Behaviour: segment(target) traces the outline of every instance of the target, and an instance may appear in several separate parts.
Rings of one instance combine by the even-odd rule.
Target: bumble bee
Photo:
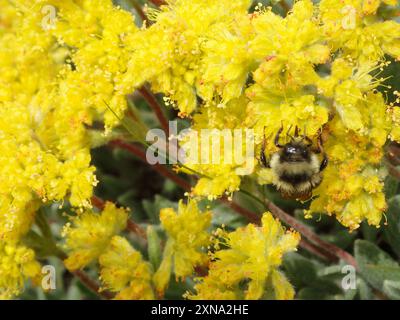
[[[283,128],[282,126],[275,136],[274,143],[280,150],[272,155],[268,164],[265,155],[265,136],[261,151],[260,160],[265,167],[271,168],[274,176],[273,183],[281,193],[283,197],[287,198],[305,200],[309,199],[312,194],[312,190],[320,184],[322,180],[322,172],[326,167],[328,163],[328,158],[322,146],[321,130],[318,136],[317,148],[313,148],[312,144],[312,140],[305,135],[299,136],[299,131],[296,126],[294,137],[289,134],[290,127],[287,134],[291,141],[283,145],[279,143],[280,138]],[[322,154],[322,160],[320,160],[317,154]]]

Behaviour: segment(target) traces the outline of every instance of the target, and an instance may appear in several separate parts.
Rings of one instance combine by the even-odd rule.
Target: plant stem
[[[138,14],[142,20],[143,21],[147,23],[148,21],[148,19],[141,6],[136,0],[131,0],[129,1],[132,6]]]
[[[101,290],[100,287],[97,282],[93,280],[84,272],[80,270],[79,270],[71,272],[71,274],[72,274],[78,278],[88,289],[97,295],[98,295],[108,300],[113,298],[113,294],[110,292]]]
[[[149,0],[149,2],[150,2],[156,6],[159,6],[164,5],[167,3],[163,0]]]
[[[332,262],[336,262],[337,261],[337,257],[331,253],[326,252],[320,249],[320,248],[309,242],[303,238],[302,238],[300,242],[300,247],[301,247],[310,252],[314,254],[322,259]]]
[[[130,232],[131,231],[139,236],[145,240],[147,240],[147,236],[145,230],[132,220],[130,219],[128,219],[127,224],[127,228]]]
[[[142,86],[142,87],[138,89],[138,91],[143,97],[155,113],[163,129],[168,136],[169,129],[168,120],[165,115],[161,107],[153,93],[145,86]]]
[[[281,0],[279,3],[282,8],[284,11],[285,15],[291,10],[290,6],[287,4],[285,0]]]
[[[113,295],[110,291],[100,290],[100,287],[97,282],[90,278],[84,271],[80,270],[70,271],[68,270],[71,274],[78,278],[88,289],[97,295],[105,299],[113,299]],[[60,259],[64,261],[67,257],[66,253],[61,250],[60,249],[57,255],[56,256]]]
[[[245,217],[251,222],[257,224],[261,223],[260,222],[260,216],[257,214],[239,205],[238,203],[228,199],[224,197],[219,199],[218,200],[226,205],[241,215]]]
[[[136,145],[125,142],[121,140],[113,140],[108,144],[113,147],[118,147],[127,151],[139,158],[143,162],[148,164],[144,150],[140,147]],[[186,191],[190,191],[190,184],[186,181],[164,166],[160,164],[155,164],[151,166],[162,175],[171,180],[181,187]]]
[[[91,203],[97,208],[101,210],[103,210],[105,206],[105,201],[98,197],[94,195],[91,198]]]
[[[273,215],[292,227],[302,234],[306,238],[311,242],[315,244],[329,254],[332,254],[338,258],[357,268],[357,264],[355,259],[352,255],[340,248],[330,243],[323,240],[316,234],[303,224],[285,212],[269,200],[266,200],[266,207],[270,210]]]
[[[395,178],[399,180],[400,180],[400,171],[396,168],[397,167],[393,165],[388,161],[386,161],[386,165],[388,169],[390,175],[391,175]]]

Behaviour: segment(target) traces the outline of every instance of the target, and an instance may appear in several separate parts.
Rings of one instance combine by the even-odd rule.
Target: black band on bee
[[[285,173],[280,176],[279,178],[283,181],[289,183],[293,185],[297,185],[305,182],[310,180],[310,175],[305,173],[295,174],[289,174],[285,172]]]

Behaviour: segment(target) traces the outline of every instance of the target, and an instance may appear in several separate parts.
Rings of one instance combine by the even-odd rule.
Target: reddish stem
[[[111,299],[115,296],[114,295],[108,291],[104,291],[100,290],[100,287],[97,282],[93,280],[84,272],[80,270],[76,271],[70,272],[77,277],[84,285],[94,293],[98,295],[99,295],[105,299]]]
[[[164,166],[160,164],[155,164],[151,166],[158,172],[162,175],[171,180],[181,187],[185,190],[190,191],[191,187],[189,183]],[[145,163],[148,163],[146,159],[146,154],[144,150],[140,147],[136,145],[125,142],[121,140],[113,140],[108,144],[114,147],[118,147],[126,150],[136,156]]]
[[[90,278],[84,271],[80,270],[76,270],[74,271],[70,271],[70,273],[77,277],[87,288],[97,295],[98,295],[106,299],[112,299],[114,295],[110,292],[105,290],[100,290],[100,287],[97,282]],[[57,254],[58,259],[64,260],[68,257],[67,256],[65,252],[61,251]]]
[[[128,219],[127,224],[127,229],[131,231],[139,236],[145,240],[147,240],[147,235],[144,229],[140,227],[140,226],[130,219]]]
[[[285,0],[281,0],[279,3],[282,8],[285,12],[286,15],[291,9],[289,5],[287,4]]]
[[[388,162],[386,163],[388,164],[386,164],[388,168],[388,170],[390,174],[391,175],[397,179],[400,180],[400,171],[394,166]]]
[[[260,216],[249,210],[245,208],[244,208],[235,202],[226,198],[227,197],[224,197],[219,199],[219,201],[223,203],[229,207],[233,210],[245,217],[251,222],[257,224],[261,223],[260,222]]]
[[[156,6],[158,6],[165,5],[166,3],[166,1],[162,0],[149,0],[149,2],[150,2]]]
[[[91,201],[93,205],[97,208],[101,210],[103,210],[105,206],[105,201],[98,197],[94,195],[91,197]]]
[[[329,254],[332,254],[338,258],[356,267],[357,265],[355,258],[350,254],[342,249],[330,243],[323,240],[306,226],[285,212],[273,203],[267,200],[266,204],[271,213],[278,218],[298,231],[306,238],[315,244]]]
[[[155,113],[164,131],[168,134],[169,130],[168,120],[165,115],[161,107],[156,98],[153,94],[146,86],[142,86],[142,87],[138,89],[138,91],[143,97]]]
[[[310,252],[323,259],[328,261],[335,262],[337,261],[337,257],[334,254],[326,252],[320,249],[320,248],[309,242],[303,238],[300,242],[300,247],[301,247]]]
[[[148,22],[148,19],[141,6],[136,0],[131,0],[130,2],[133,7],[138,14],[142,20]]]

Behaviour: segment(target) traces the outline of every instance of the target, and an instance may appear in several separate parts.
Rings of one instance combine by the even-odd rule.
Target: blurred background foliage
[[[302,249],[295,253],[287,254],[284,259],[283,270],[295,288],[297,299],[400,299],[400,195],[399,176],[395,177],[389,175],[384,185],[389,207],[386,213],[386,221],[379,230],[364,223],[358,230],[350,233],[333,218],[324,215],[310,219],[304,219],[302,209],[307,208],[307,203],[303,204],[293,201],[283,200],[273,187],[266,187],[262,192],[273,202],[308,226],[323,239],[353,254],[359,266],[356,283],[356,289],[343,290],[341,283],[344,276],[343,263],[335,264],[328,263]],[[131,209],[131,218],[144,227],[152,224],[158,236],[163,237],[158,230],[160,208],[177,207],[177,201],[184,197],[184,190],[171,181],[161,176],[149,166],[125,150],[104,146],[92,150],[92,163],[97,169],[96,173],[99,183],[95,192],[101,198]],[[99,299],[99,297],[86,288],[80,281],[66,270],[58,258],[44,258],[41,262],[55,266],[57,274],[57,288],[46,293],[40,288],[28,286],[20,299]],[[205,200],[200,205],[204,208],[208,206],[213,210],[213,225],[218,226],[225,225],[226,230],[233,230],[248,223],[245,218],[221,203],[211,203]],[[400,62],[393,61],[381,76],[389,77],[385,82],[391,89],[382,88],[386,93],[389,101],[394,101],[393,90],[400,91]],[[142,97],[136,94],[130,97],[145,123],[150,128],[160,127],[157,119]],[[58,203],[44,209],[50,218],[53,234],[59,235],[61,226],[67,221],[63,212],[69,209],[65,205],[60,209]],[[165,295],[165,299],[182,299],[182,294],[194,285],[189,279],[183,283],[177,283],[173,281]],[[235,200],[247,209],[262,214],[263,208],[245,195],[235,194]],[[128,232],[126,235],[136,249],[140,250],[146,259],[151,258],[142,239]],[[286,6],[279,1],[264,1],[254,1],[253,8],[260,2],[266,6],[272,6],[274,12],[284,15]],[[169,108],[164,111],[169,119],[178,119],[180,129],[188,127],[191,122],[178,118],[175,110]],[[136,21],[142,21],[134,8],[134,1],[120,0],[114,2],[136,15]],[[96,278],[96,267],[87,272],[92,278]],[[400,171],[400,162],[390,164]],[[394,13],[383,11],[381,15],[390,15]],[[158,101],[163,105],[162,96],[157,96]],[[193,177],[181,176],[190,182]],[[287,6],[291,7],[293,1],[286,1]],[[391,146],[398,149],[400,158],[400,146]],[[136,1],[142,5],[147,1]],[[248,189],[259,187],[247,186]]]

